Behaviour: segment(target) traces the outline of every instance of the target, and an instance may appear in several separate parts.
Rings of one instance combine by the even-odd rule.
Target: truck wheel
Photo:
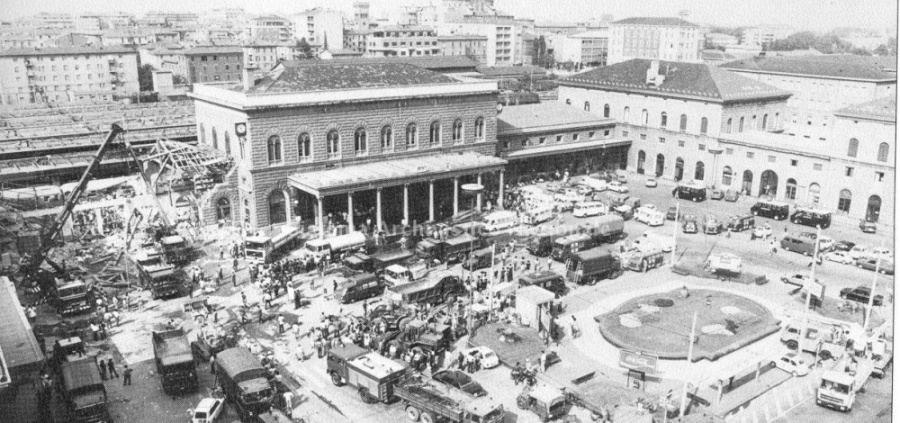
[[[376,402],[376,399],[369,393],[368,389],[364,388],[360,388],[359,390],[359,394],[362,401],[369,404]]]
[[[622,269],[614,271],[610,274],[610,279],[616,279],[621,276],[624,272]]]
[[[786,346],[790,349],[793,350],[798,348],[798,342],[794,340],[790,340],[786,342]]]
[[[343,382],[340,376],[336,373],[331,373],[331,380],[334,385],[339,387],[343,385]]]
[[[426,413],[421,413],[421,415],[420,419],[422,423],[434,423],[435,421],[435,417],[429,412],[424,412]]]
[[[406,415],[409,420],[413,422],[415,422],[419,421],[421,414],[421,413],[418,409],[413,406],[407,406],[406,409]]]

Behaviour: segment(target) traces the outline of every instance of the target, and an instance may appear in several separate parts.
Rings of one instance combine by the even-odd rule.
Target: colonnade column
[[[458,177],[454,177],[453,180],[453,216],[457,216],[459,213],[459,204],[458,200],[459,182]]]
[[[480,212],[482,208],[482,192],[483,190],[479,191],[476,197],[476,210]],[[480,185],[482,184],[482,173],[478,173],[477,176],[477,184]]]
[[[382,188],[378,187],[380,188],[376,188],[376,226],[378,231],[383,231],[382,224],[382,205],[381,201],[382,195]]]
[[[348,215],[347,222],[348,220],[349,231],[352,232],[355,230],[354,222],[354,218],[353,213],[354,215],[353,202],[353,193],[349,192],[347,195],[348,205]]]
[[[501,169],[499,172],[499,190],[497,204],[498,208],[502,210],[504,205],[504,170]]]
[[[320,239],[324,239],[325,235],[325,229],[323,211],[323,197],[319,196],[317,198],[318,203],[317,212],[318,216],[319,236]]]
[[[403,201],[404,225],[410,225],[409,216],[408,190],[409,184],[404,184],[403,191]]]
[[[429,183],[429,221],[435,221],[434,198],[434,180],[430,180]]]

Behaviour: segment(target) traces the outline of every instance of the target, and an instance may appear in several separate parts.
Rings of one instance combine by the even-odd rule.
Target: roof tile
[[[740,71],[781,73],[836,78],[874,80],[896,80],[896,74],[885,71],[891,69],[896,69],[896,58],[858,56],[854,55],[825,55],[821,56],[768,56],[747,58],[723,64],[720,67]]]
[[[456,82],[453,78],[406,63],[358,63],[339,61],[316,62],[312,61],[286,61],[277,66],[271,71],[248,92],[252,94],[308,92],[332,90],[387,87],[439,84],[444,84]]]

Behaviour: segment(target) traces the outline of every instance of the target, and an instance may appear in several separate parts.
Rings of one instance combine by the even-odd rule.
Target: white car
[[[770,226],[766,225],[764,226],[758,226],[754,227],[753,231],[753,235],[757,238],[764,238],[772,235],[772,229]]]
[[[218,398],[205,398],[200,401],[195,409],[191,411],[191,423],[214,423],[221,413],[224,406],[224,399]]]
[[[869,257],[874,257],[886,259],[889,259],[893,257],[893,253],[890,249],[881,247],[877,247],[872,249],[868,256]]]
[[[656,178],[650,177],[646,179],[645,186],[648,187],[656,187],[658,186],[658,182]]]
[[[826,236],[822,235],[819,240],[819,252],[825,252],[830,251],[834,248],[835,242],[831,237]]]
[[[618,193],[628,193],[629,191],[628,187],[620,182],[618,181],[613,181],[608,184],[608,185],[607,189]]]
[[[781,369],[795,377],[800,376],[804,376],[810,373],[810,367],[803,358],[803,357],[796,353],[786,353],[786,354],[775,360],[770,364],[774,367]]]
[[[833,251],[824,254],[824,259],[827,260],[844,264],[852,264],[856,261],[850,256],[849,252],[839,251]]]
[[[483,346],[479,346],[477,347],[471,348],[464,351],[465,356],[474,356],[480,358],[482,368],[493,368],[500,365],[499,358],[490,348]]]
[[[868,247],[860,245],[855,245],[849,252],[851,258],[855,260],[857,259],[864,258],[868,256],[869,251]]]

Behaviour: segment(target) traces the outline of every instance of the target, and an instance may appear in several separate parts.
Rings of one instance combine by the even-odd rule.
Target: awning
[[[288,178],[289,185],[316,196],[322,196],[340,194],[361,190],[415,183],[438,179],[457,177],[482,172],[502,170],[507,162],[503,159],[471,152],[457,153],[435,153],[435,154],[398,159],[378,161],[323,170],[297,173]]]
[[[554,145],[524,149],[511,152],[505,155],[506,159],[511,160],[524,159],[559,154],[571,153],[583,151],[631,145],[632,141],[628,140],[609,141],[611,140],[597,140],[575,143]]]

